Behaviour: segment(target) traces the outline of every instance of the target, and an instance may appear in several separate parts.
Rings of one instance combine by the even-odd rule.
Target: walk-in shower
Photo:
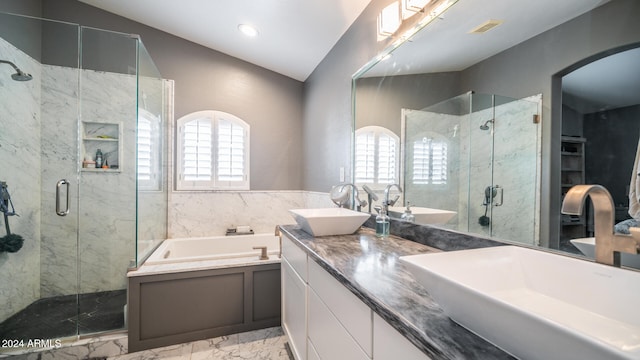
[[[32,80],[32,75],[29,74],[24,72],[18,68],[15,64],[9,61],[4,60],[0,60],[0,64],[1,63],[7,64],[13,67],[16,72],[16,73],[12,74],[11,76],[13,80],[20,81],[27,81]]]
[[[124,329],[127,269],[137,264],[145,251],[166,238],[166,143],[165,82],[161,77],[138,36],[84,27],[73,24],[0,13],[0,23],[14,25],[0,28],[0,155],[0,180],[8,185],[13,207],[0,207],[21,216],[10,216],[11,232],[20,235],[25,242],[14,252],[0,251],[0,319],[0,339],[28,340],[39,339],[75,339],[80,335]],[[146,169],[144,182],[140,180],[138,160],[143,158],[153,171],[151,175]],[[5,63],[15,70],[12,81],[4,74]],[[103,167],[95,168],[95,157],[99,152],[104,159]],[[6,217],[0,216],[0,237],[4,236]],[[138,122],[145,122],[144,131],[139,130]],[[138,101],[144,92],[146,101]]]
[[[538,214],[540,146],[541,129],[533,119],[540,111],[540,96],[534,96],[523,99],[515,99],[502,96],[469,92],[419,110],[405,110],[402,144],[404,148],[404,198],[413,205],[458,212],[457,216],[444,226],[452,229],[533,244],[538,242],[537,218]],[[425,143],[424,138],[432,139]]]

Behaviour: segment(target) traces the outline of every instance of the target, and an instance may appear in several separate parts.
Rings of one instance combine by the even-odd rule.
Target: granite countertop
[[[316,262],[422,351],[433,359],[514,359],[496,347],[450,320],[439,306],[397,259],[401,256],[442,251],[435,248],[393,236],[383,239],[377,238],[372,230],[363,228],[353,235],[314,237],[303,231],[297,225],[284,225],[279,228],[297,243]]]

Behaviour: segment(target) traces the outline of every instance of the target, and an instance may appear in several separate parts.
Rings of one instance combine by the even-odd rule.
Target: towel
[[[631,178],[629,189],[629,208],[628,212],[630,216],[637,220],[640,220],[640,177],[638,173],[639,169],[640,153],[640,141],[639,141],[636,155]]]

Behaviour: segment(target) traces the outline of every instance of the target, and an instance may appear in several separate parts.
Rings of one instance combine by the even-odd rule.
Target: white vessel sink
[[[595,259],[595,237],[590,237],[588,238],[583,238],[573,239],[569,241],[575,246],[586,256],[592,259]],[[637,255],[625,253],[621,253],[621,265],[635,268],[640,270],[640,255]]]
[[[581,360],[640,359],[640,272],[632,271],[517,246],[500,246],[498,247],[399,257],[406,267],[442,307],[447,315],[456,322],[520,359],[572,359]]]
[[[426,224],[444,224],[448,222],[451,218],[457,214],[457,212],[445,210],[421,207],[417,207],[411,206],[411,211],[415,218],[415,223]],[[406,207],[389,207],[389,216],[399,219],[405,211]]]
[[[343,208],[334,208],[298,209],[289,210],[297,223],[304,231],[314,236],[342,235],[347,234],[351,234],[357,231],[360,226],[370,217],[370,214],[355,211]]]

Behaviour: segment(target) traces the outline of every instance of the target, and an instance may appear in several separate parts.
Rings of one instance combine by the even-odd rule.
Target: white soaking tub
[[[269,256],[278,256],[280,252],[280,243],[279,238],[273,234],[256,234],[254,235],[243,235],[189,238],[167,239],[151,254],[144,264],[147,265],[156,265],[211,260],[254,257],[259,258],[261,250],[252,248],[266,246]]]

